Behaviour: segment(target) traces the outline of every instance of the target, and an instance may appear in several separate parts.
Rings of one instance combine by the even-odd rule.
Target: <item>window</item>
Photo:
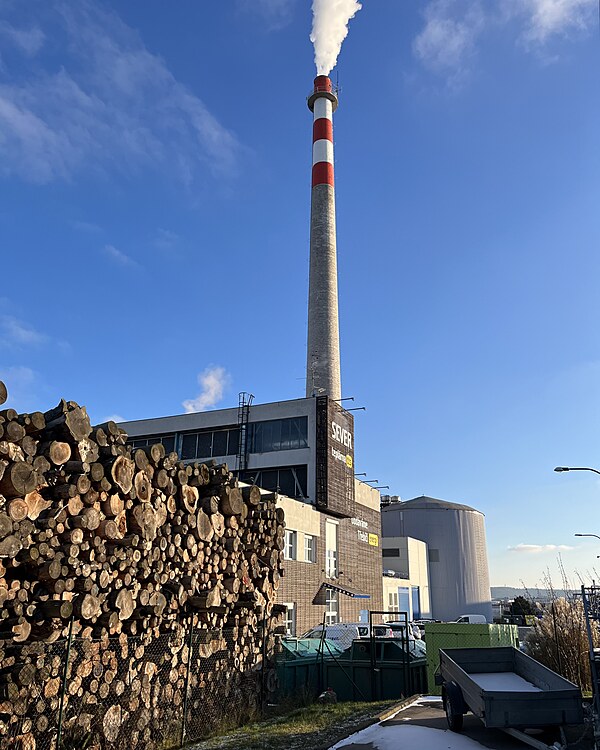
[[[132,448],[146,447],[158,443],[162,443],[166,453],[172,453],[175,449],[175,434],[169,435],[161,435],[137,437],[129,440],[128,443]]]
[[[289,560],[297,560],[297,532],[290,530],[285,530],[284,547],[284,559]]]
[[[316,563],[316,539],[313,535],[304,534],[304,558],[306,562],[312,563]]]
[[[325,525],[326,559],[326,577],[331,578],[337,578],[338,574],[338,564],[337,545],[338,527],[337,523],[327,520]]]
[[[337,551],[335,550],[327,549],[326,566],[326,577],[331,578],[337,578]]]
[[[286,608],[285,619],[285,623],[286,635],[291,636],[296,636],[296,607],[295,603],[285,603],[284,605]]]
[[[412,619],[420,619],[421,615],[420,600],[420,591],[419,587],[414,587],[414,585],[411,589],[412,611]]]
[[[293,498],[306,499],[307,495],[307,465],[301,465],[299,466],[284,467],[272,469],[266,469],[247,470],[239,477],[243,480],[255,484],[260,487],[273,492],[278,492]]]
[[[389,548],[385,549],[386,548],[382,549],[382,556],[385,557],[399,557],[399,548]]]
[[[207,459],[214,457],[220,457],[232,455],[237,455],[239,448],[239,427],[222,429],[206,430],[183,434],[181,440],[181,458],[184,460]]]
[[[388,612],[399,612],[399,606],[398,591],[394,592],[389,592],[388,597]]]
[[[325,625],[338,623],[339,619],[338,592],[327,589],[326,592],[326,602]]]
[[[249,430],[249,453],[260,453],[303,448],[308,447],[308,418],[305,416],[251,423],[247,426]]]
[[[399,607],[399,611],[409,613],[410,611],[410,596],[409,587],[398,587]]]

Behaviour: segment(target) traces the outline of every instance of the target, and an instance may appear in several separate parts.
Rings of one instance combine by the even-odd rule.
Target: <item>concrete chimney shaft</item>
[[[310,255],[306,397],[326,395],[335,400],[341,398],[341,384],[338,307],[337,264],[332,117],[339,101],[328,76],[318,76],[314,82],[314,90],[308,99],[308,106],[314,114],[312,184],[310,239]]]

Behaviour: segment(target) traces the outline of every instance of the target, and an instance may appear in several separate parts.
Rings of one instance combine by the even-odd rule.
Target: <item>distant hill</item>
[[[512,587],[492,586],[491,591],[492,599],[504,599],[506,598],[513,599],[518,596],[522,596],[526,598],[540,599],[542,600],[550,598],[550,591],[547,589],[532,588],[528,589]],[[572,594],[577,592],[571,591],[567,592],[564,590],[554,589],[555,596],[560,597],[565,596],[566,593]]]

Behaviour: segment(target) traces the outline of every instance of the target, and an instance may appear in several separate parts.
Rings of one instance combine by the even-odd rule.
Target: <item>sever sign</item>
[[[334,421],[333,421],[331,425],[332,429],[332,438],[343,445],[345,447],[350,450],[352,450],[352,436],[351,432],[342,427]]]

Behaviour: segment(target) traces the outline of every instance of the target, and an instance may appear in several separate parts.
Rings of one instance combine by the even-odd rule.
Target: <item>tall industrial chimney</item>
[[[339,102],[328,76],[321,75],[314,79],[314,90],[308,99],[309,109],[314,113],[313,138],[312,192],[311,205],[308,335],[306,392],[307,397],[325,395],[335,400],[341,398],[340,354],[339,337],[334,172],[333,149],[333,114]]]

